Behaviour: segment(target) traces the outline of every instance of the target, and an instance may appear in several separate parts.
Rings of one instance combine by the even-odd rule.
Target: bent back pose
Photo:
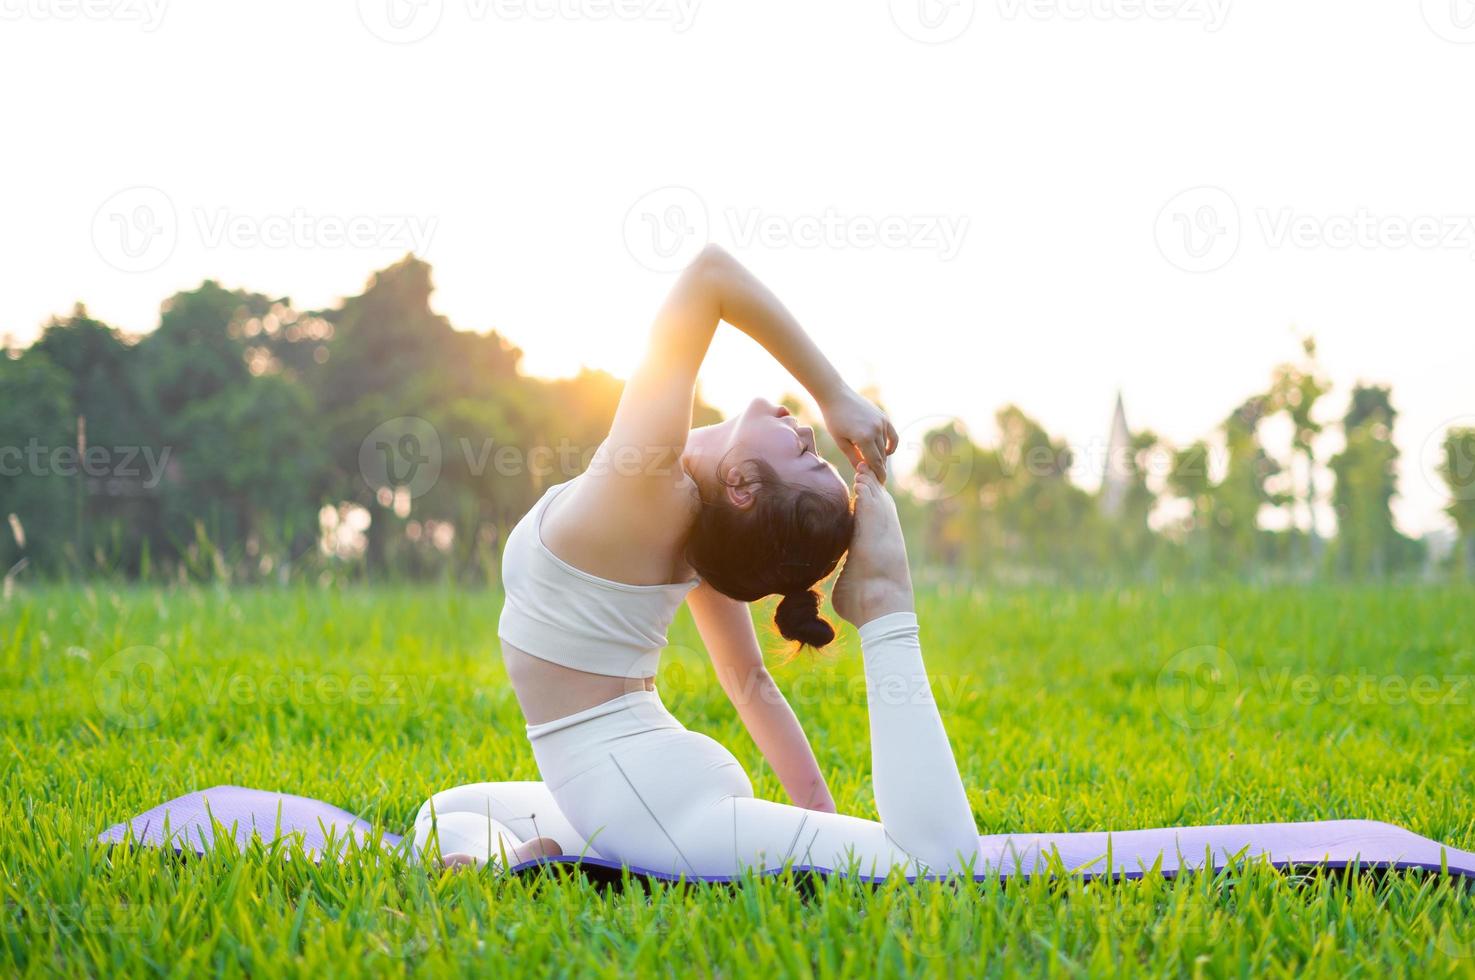
[[[476,859],[586,850],[644,868],[691,874],[724,874],[796,860],[805,863],[956,870],[977,851],[976,830],[924,672],[895,505],[881,485],[896,433],[881,412],[850,389],[775,297],[723,251],[709,248],[681,276],[657,318],[643,362],[625,388],[607,439],[584,475],[550,489],[509,535],[502,568],[506,597],[498,634],[544,784],[486,784],[446,792],[425,805],[416,838],[428,838],[434,824],[442,854],[465,849]],[[835,635],[819,614],[815,584],[832,573],[848,544],[852,552],[835,592],[836,610],[860,627],[868,688],[878,823],[838,815],[803,729],[765,669],[747,603],[778,593],[777,626],[784,637],[820,647]],[[813,432],[767,401],[755,400],[742,415],[714,426],[690,429],[697,371],[723,319],[762,344],[816,398],[831,434],[857,465],[855,514],[844,481],[816,452]],[[676,608],[687,602],[721,684],[795,806],[757,800],[736,758],[718,743],[681,725],[662,705],[652,681]]]

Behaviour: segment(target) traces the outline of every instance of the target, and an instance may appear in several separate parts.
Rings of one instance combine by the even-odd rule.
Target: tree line
[[[299,310],[291,301],[208,282],[164,301],[157,328],[137,339],[91,317],[82,305],[49,323],[35,342],[0,359],[0,557],[7,584],[20,575],[158,580],[309,581],[396,577],[496,581],[502,538],[546,486],[582,471],[605,432],[622,388],[619,380],[598,370],[550,381],[521,372],[521,352],[498,333],[461,332],[430,308],[431,268],[409,256],[372,276],[363,292],[325,310]],[[918,564],[996,578],[1083,581],[1099,578],[1325,575],[1376,578],[1408,573],[1425,565],[1423,545],[1396,530],[1389,505],[1396,492],[1393,399],[1388,387],[1357,385],[1341,423],[1346,447],[1329,460],[1316,460],[1314,406],[1330,391],[1308,341],[1303,360],[1276,369],[1267,388],[1228,414],[1217,439],[1172,448],[1150,432],[1127,433],[1104,490],[1091,494],[1073,481],[1074,452],[1016,406],[997,413],[998,438],[982,446],[956,421],[923,434],[915,470],[896,481]],[[1450,565],[1475,578],[1475,429],[1454,429],[1446,436],[1444,473],[1462,543]],[[1290,419],[1303,486],[1291,487],[1285,477],[1294,460],[1276,460],[1263,448],[1260,426],[1276,414]],[[1316,474],[1323,464],[1332,474],[1336,534],[1316,526]],[[1264,528],[1263,511],[1297,504],[1312,517],[1308,527]],[[721,417],[699,403],[698,424]]]

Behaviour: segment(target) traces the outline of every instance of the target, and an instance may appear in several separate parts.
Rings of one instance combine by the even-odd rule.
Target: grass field
[[[188,791],[226,782],[322,797],[400,831],[429,793],[467,781],[537,777],[495,649],[496,594],[454,590],[326,591],[141,590],[82,587],[21,592],[0,606],[0,890],[0,973],[165,975],[390,972],[809,974],[978,972],[1389,975],[1422,972],[1475,976],[1475,899],[1438,875],[1291,878],[1252,864],[1175,883],[864,886],[832,881],[805,896],[781,879],[736,888],[601,892],[579,881],[508,880],[487,872],[433,875],[395,858],[317,867],[252,850],[183,862],[152,852],[108,852],[92,840],[105,825]],[[1405,589],[923,595],[924,646],[981,832],[1118,829],[1179,824],[1354,817],[1384,819],[1468,850],[1475,848],[1475,593]],[[792,659],[774,669],[810,733],[841,809],[871,817],[866,717],[854,634],[832,655]],[[674,713],[733,748],[762,796],[783,797],[704,668],[689,621],[680,620],[659,683]]]

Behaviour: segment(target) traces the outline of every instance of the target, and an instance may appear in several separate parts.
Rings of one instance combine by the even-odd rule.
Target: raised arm
[[[689,593],[687,602],[725,693],[736,709],[744,725],[794,804],[812,810],[835,812],[835,805],[801,724],[765,667],[747,603],[727,598],[703,583]]]
[[[647,459],[653,451],[679,454],[689,431],[697,374],[719,323],[725,320],[755,340],[803,385],[820,407],[832,437],[857,463],[863,459],[884,479],[886,455],[895,449],[897,435],[884,414],[847,386],[830,363],[783,304],[741,264],[717,246],[707,246],[683,272],[656,317],[643,360],[628,383],[616,412],[606,450]]]

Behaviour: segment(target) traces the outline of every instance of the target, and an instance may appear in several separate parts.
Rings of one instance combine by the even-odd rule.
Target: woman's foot
[[[855,482],[855,529],[843,570],[833,590],[832,603],[837,613],[857,627],[887,614],[914,610],[913,594],[903,537],[895,502],[866,464],[857,467]]]
[[[540,837],[517,845],[509,849],[508,856],[514,865],[537,859],[559,856],[562,852],[558,843],[550,837]],[[484,864],[470,853],[458,852],[442,856],[442,864],[445,869],[477,868]],[[491,863],[500,864],[499,857]]]

